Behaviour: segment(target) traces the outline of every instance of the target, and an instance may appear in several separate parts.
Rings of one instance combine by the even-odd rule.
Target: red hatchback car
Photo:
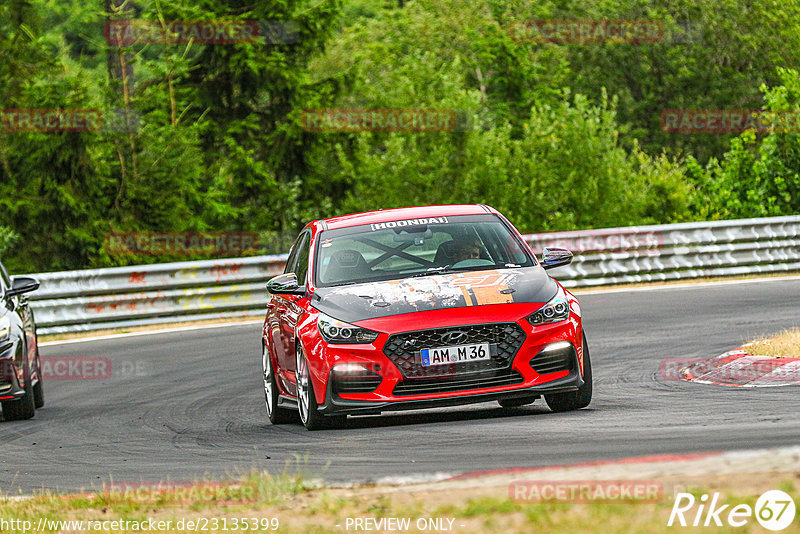
[[[284,273],[268,281],[269,302],[263,332],[262,362],[267,412],[272,423],[296,421],[295,410],[308,430],[337,425],[349,414],[376,414],[386,411],[458,405],[496,400],[505,408],[523,406],[543,396],[551,410],[564,411],[587,407],[593,394],[591,366],[578,301],[544,270],[570,263],[573,254],[563,249],[545,249],[540,263],[508,219],[485,205],[449,205],[382,210],[311,222],[304,228],[291,249]]]

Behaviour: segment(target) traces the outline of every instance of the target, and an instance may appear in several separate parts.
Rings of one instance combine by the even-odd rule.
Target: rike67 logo
[[[734,527],[742,527],[754,518],[764,528],[771,531],[781,531],[790,526],[794,520],[796,513],[795,503],[791,496],[781,490],[770,490],[761,495],[756,502],[754,508],[746,504],[733,505],[720,503],[720,494],[715,492],[711,497],[706,493],[697,498],[691,493],[677,493],[667,526],[720,527],[726,525]]]

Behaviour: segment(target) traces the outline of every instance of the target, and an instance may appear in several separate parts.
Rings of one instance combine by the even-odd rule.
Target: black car
[[[34,416],[36,408],[41,408],[44,404],[43,384],[36,329],[33,314],[24,295],[39,288],[39,283],[36,279],[25,277],[10,277],[1,262],[0,265],[0,402],[4,419],[8,421],[28,419]]]

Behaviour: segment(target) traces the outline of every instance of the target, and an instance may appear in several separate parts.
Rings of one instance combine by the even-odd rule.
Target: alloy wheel
[[[268,415],[272,415],[274,407],[272,406],[273,401],[273,388],[272,373],[271,360],[266,346],[264,346],[262,352],[262,362],[264,386],[265,398],[265,402]]]
[[[308,421],[309,405],[309,386],[310,388],[308,365],[300,347],[297,351],[296,378],[297,386],[298,408],[301,420],[304,424]]]

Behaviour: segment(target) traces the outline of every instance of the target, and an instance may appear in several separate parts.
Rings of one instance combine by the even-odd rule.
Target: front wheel
[[[279,395],[274,370],[267,347],[264,344],[262,354],[262,361],[263,379],[266,409],[269,421],[273,424],[281,424],[293,422],[296,416],[292,411],[278,406],[278,399]]]
[[[38,409],[43,407],[45,403],[44,393],[43,388],[43,378],[40,360],[37,348],[37,356],[36,360],[37,364],[37,375],[38,381],[33,387],[33,391],[35,408]]]
[[[344,422],[347,416],[337,416],[327,417],[318,411],[318,405],[316,399],[307,360],[298,340],[296,351],[296,367],[297,401],[299,413],[301,421],[307,430],[316,430],[333,427]]]
[[[583,341],[583,346],[584,384],[577,391],[545,395],[545,400],[548,406],[555,412],[571,411],[583,408],[590,404],[592,397],[592,371],[589,351],[586,339],[584,334]]]
[[[26,394],[20,399],[2,403],[3,418],[7,421],[13,421],[31,419],[35,414],[35,403],[33,387],[31,385],[30,380],[28,380],[24,389]]]
[[[35,408],[38,409],[43,407],[45,402],[44,400],[43,383],[41,376],[37,383],[33,388],[33,391]]]

